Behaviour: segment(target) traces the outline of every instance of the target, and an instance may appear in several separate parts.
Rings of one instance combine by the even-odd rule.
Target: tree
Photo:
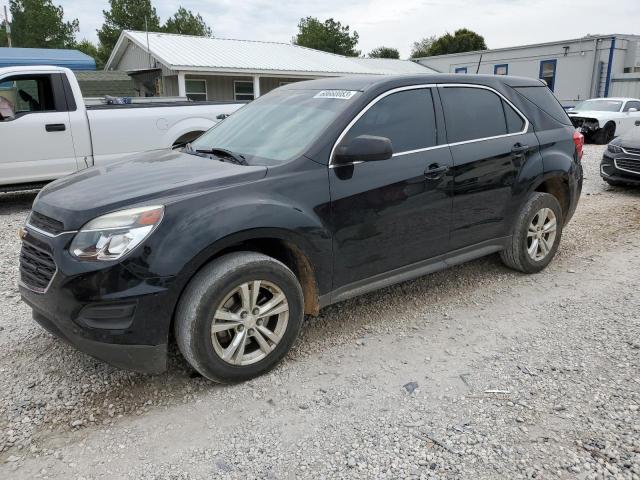
[[[307,17],[301,19],[298,25],[299,32],[292,40],[293,44],[327,52],[349,56],[360,56],[360,51],[354,50],[358,43],[359,36],[357,32],[350,33],[350,29],[348,25],[343,25],[332,18],[330,18],[321,23],[317,18],[311,17]]]
[[[179,7],[178,11],[170,18],[165,23],[162,30],[169,33],[174,33],[208,37],[212,37],[213,35],[212,29],[208,26],[200,14],[194,15],[193,12],[182,7]]]
[[[484,38],[480,35],[468,29],[464,28],[455,31],[453,35],[448,33],[434,40],[428,51],[428,56],[456,53],[480,50],[485,50],[487,47]]]
[[[102,62],[106,63],[122,31],[124,29],[145,31],[145,26],[149,31],[154,32],[160,31],[160,20],[155,9],[152,5],[150,0],[110,0],[110,11],[102,10],[105,20],[101,28],[97,32],[100,43],[99,55]]]
[[[411,54],[411,58],[417,58],[422,57],[429,56],[431,47],[436,39],[435,35],[434,36],[426,37],[418,41],[413,43]]]
[[[10,0],[10,8],[12,20],[11,27],[12,43],[14,47],[41,48],[69,48],[75,45],[75,35],[79,30],[79,23],[77,19],[64,22],[64,9],[60,6],[55,6],[51,0]],[[6,45],[6,34],[3,27],[3,33],[1,41]]]
[[[82,41],[76,44],[74,48],[82,52],[91,57],[96,61],[96,65],[97,69],[102,69],[104,66],[100,58],[99,48],[87,39],[83,39]]]
[[[374,49],[367,55],[371,58],[383,58],[398,59],[400,58],[400,54],[398,50],[394,48],[390,47],[381,46]]]

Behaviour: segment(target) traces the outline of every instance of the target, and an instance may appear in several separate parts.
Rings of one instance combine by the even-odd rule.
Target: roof
[[[163,33],[132,31],[123,31],[106,65],[106,69],[115,69],[130,43],[133,43],[145,52],[149,53],[168,68],[172,70],[188,71],[241,72],[256,74],[271,73],[301,75],[326,76],[346,74],[376,74],[422,72],[431,70],[416,63],[404,60],[382,59],[357,59],[285,43],[203,37]]]
[[[490,49],[469,51],[431,56],[414,58],[416,61],[442,58],[477,54],[507,51],[522,49],[533,48],[542,46],[561,45],[569,43],[575,43],[588,41],[592,41],[598,39],[609,39],[613,37],[619,38],[625,38],[638,39],[640,36],[629,34],[608,34],[604,35],[587,35],[583,37],[571,39],[523,45]]]
[[[494,87],[499,87],[503,85],[514,87],[545,86],[540,80],[525,77],[513,76],[442,74],[428,74],[396,75],[383,75],[379,76],[363,75],[328,78],[291,83],[280,87],[280,89],[295,90],[299,89],[314,90],[351,90],[366,91],[373,88],[386,87],[393,88],[412,85],[450,83],[460,84],[483,85]]]
[[[77,50],[59,49],[21,48],[14,48],[0,47],[0,67],[17,66],[47,65],[65,67],[74,70],[96,70],[96,65],[93,58]]]

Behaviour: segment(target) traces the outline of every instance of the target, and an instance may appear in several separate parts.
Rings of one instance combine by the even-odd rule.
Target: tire
[[[238,252],[222,256],[207,265],[191,280],[180,298],[176,313],[174,330],[179,350],[190,365],[206,378],[221,383],[233,383],[245,381],[265,373],[271,369],[287,354],[297,337],[304,318],[304,305],[302,289],[294,273],[282,263],[270,257],[255,252]],[[257,302],[253,300],[255,281],[260,281]],[[242,285],[246,285],[245,294],[246,303],[242,303]],[[275,312],[260,319],[260,313]],[[220,330],[216,333],[212,333],[212,327]],[[262,312],[257,311],[264,307],[268,310]],[[230,353],[227,359],[222,358]]]
[[[558,201],[552,194],[534,192],[529,197],[522,209],[515,223],[510,241],[504,250],[499,253],[505,265],[513,269],[526,273],[537,273],[546,267],[554,257],[561,239],[563,223],[562,211]],[[541,212],[545,212],[545,218],[555,218],[555,230],[546,227],[552,223],[543,223],[543,227],[538,230],[542,216]],[[536,239],[538,246],[532,256],[530,252]],[[552,238],[551,233],[555,233]],[[542,236],[538,239],[538,234]],[[546,253],[542,256],[545,249]]]
[[[614,138],[615,134],[615,124],[609,121],[604,127],[600,129],[595,133],[593,137],[596,144],[604,145],[609,143]]]

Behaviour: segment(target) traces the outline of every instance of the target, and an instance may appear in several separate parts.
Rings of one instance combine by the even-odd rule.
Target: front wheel
[[[602,145],[607,144],[612,141],[615,136],[615,124],[609,121],[605,126],[597,131],[594,135],[594,139],[595,143]]]
[[[506,266],[525,273],[536,273],[545,268],[551,261],[555,255],[561,238],[563,222],[562,211],[558,201],[552,194],[536,192],[531,194],[515,223],[512,237],[505,249],[501,253],[501,257]]]
[[[178,347],[191,366],[208,379],[222,383],[233,383],[247,380],[269,371],[284,357],[294,343],[303,321],[303,296],[301,287],[294,273],[280,262],[270,257],[255,252],[237,252],[220,257],[204,267],[191,281],[180,299],[176,313],[175,331]]]

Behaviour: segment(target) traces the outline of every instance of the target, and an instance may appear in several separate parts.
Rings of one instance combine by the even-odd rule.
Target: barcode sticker
[[[347,100],[352,98],[358,91],[342,90],[325,90],[321,91],[314,96],[314,98],[321,98],[340,99]]]

